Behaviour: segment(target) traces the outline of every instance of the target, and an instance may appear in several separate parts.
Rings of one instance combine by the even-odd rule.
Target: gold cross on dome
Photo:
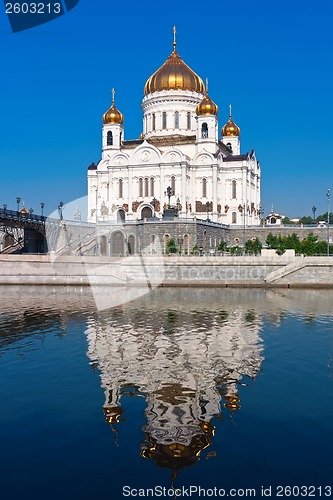
[[[232,106],[230,103],[229,108],[229,116],[231,120],[232,117]]]
[[[115,90],[113,87],[111,93],[112,91],[112,103],[114,103]]]
[[[174,49],[175,51],[176,45],[176,34],[177,32],[175,24],[173,27],[174,39],[173,43]]]

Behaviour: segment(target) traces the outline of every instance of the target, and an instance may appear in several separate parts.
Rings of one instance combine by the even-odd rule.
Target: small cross
[[[208,95],[208,78],[206,78],[206,92]]]
[[[112,103],[114,103],[115,90],[113,87],[111,93],[112,91]]]
[[[175,50],[176,47],[176,34],[177,32],[175,24],[173,27],[174,39],[173,44]]]
[[[229,116],[231,120],[232,117],[232,106],[230,103],[229,108]]]

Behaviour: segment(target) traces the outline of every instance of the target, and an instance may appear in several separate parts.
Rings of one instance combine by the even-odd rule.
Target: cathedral
[[[98,164],[92,163],[88,169],[88,222],[120,222],[155,219],[162,219],[170,209],[179,221],[189,219],[202,219],[226,225],[242,225],[251,226],[260,224],[260,166],[253,150],[242,155],[240,145],[240,129],[233,120],[231,105],[228,121],[219,129],[218,107],[208,95],[208,85],[183,60],[177,51],[176,32],[174,27],[173,50],[162,66],[149,77],[144,86],[144,94],[141,105],[143,113],[143,131],[138,139],[131,140],[125,139],[124,116],[115,104],[115,93],[112,91],[112,105],[103,115],[102,138],[102,157]]]

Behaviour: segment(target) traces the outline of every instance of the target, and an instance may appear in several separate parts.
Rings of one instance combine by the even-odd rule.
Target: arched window
[[[144,196],[147,197],[149,196],[149,180],[150,179],[146,178],[144,180]]]
[[[152,254],[156,253],[156,238],[154,234],[152,235],[150,235],[150,253]]]
[[[113,136],[111,131],[108,131],[107,134],[107,144],[108,146],[113,145]]]
[[[154,179],[152,176],[150,179],[150,196],[154,196]]]
[[[206,178],[203,178],[202,181],[202,197],[205,198],[207,197],[207,182]]]
[[[236,224],[237,222],[237,214],[236,212],[232,212],[232,224]]]
[[[177,110],[175,113],[175,127],[174,127],[175,129],[179,129],[179,113]]]
[[[143,179],[141,178],[139,178],[139,197],[143,197]]]
[[[183,242],[185,254],[189,254],[189,245],[190,241],[189,236],[190,235],[186,234],[184,236]]]
[[[123,198],[123,180],[121,179],[119,179],[119,198]]]
[[[191,112],[187,112],[187,130],[190,130],[191,128]]]
[[[168,234],[164,234],[163,239],[164,253],[166,253],[166,248],[167,250],[168,243],[170,239],[170,235]]]
[[[122,132],[120,132],[120,144],[122,141]]]
[[[172,176],[171,179],[171,185],[172,195],[176,194],[175,193],[176,185],[176,180],[175,176]]]
[[[163,112],[162,117],[162,128],[165,129],[167,128],[167,116],[166,112]]]
[[[202,126],[202,138],[208,138],[208,128],[207,123],[203,123]]]
[[[152,115],[152,130],[154,131],[156,128],[156,116],[154,112]]]
[[[230,142],[228,142],[227,145],[232,152],[232,146]]]
[[[236,199],[237,195],[236,197],[236,180],[233,180],[232,183],[232,199]]]

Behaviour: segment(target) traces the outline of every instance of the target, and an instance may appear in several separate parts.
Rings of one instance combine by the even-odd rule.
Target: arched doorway
[[[135,239],[133,235],[130,235],[128,239],[128,251],[129,255],[131,255],[135,254]]]
[[[105,256],[107,255],[107,242],[106,235],[105,237],[104,235],[100,237],[100,255]]]
[[[141,214],[141,218],[145,219],[146,218],[152,218],[153,214],[151,207],[147,206],[143,208]]]
[[[117,213],[117,221],[118,223],[122,223],[125,222],[125,211],[123,209],[119,209]]]
[[[114,256],[123,256],[124,254],[124,236],[122,232],[120,231],[115,231],[111,236],[111,250],[110,254]]]
[[[6,234],[5,238],[4,236],[4,248],[8,247],[13,245],[15,241],[13,236],[9,234]]]

